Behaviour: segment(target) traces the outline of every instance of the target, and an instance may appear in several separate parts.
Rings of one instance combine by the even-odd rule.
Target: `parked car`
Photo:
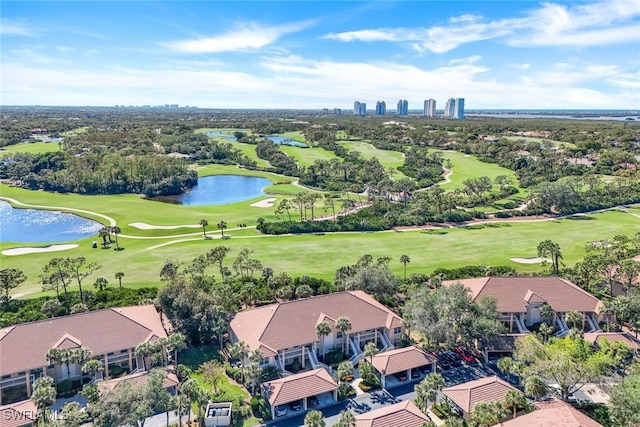
[[[285,405],[278,405],[276,406],[275,406],[274,410],[276,417],[280,417],[286,415],[288,412],[288,407]]]
[[[467,363],[475,363],[476,359],[474,355],[469,351],[463,347],[456,347],[455,350],[460,357]]]
[[[299,400],[289,403],[289,407],[294,411],[298,411],[302,408],[302,404],[301,400]]]
[[[312,396],[308,398],[308,407],[309,407],[313,408],[318,406],[319,404],[319,400],[317,396]]]
[[[462,365],[462,360],[460,356],[455,352],[451,350],[447,350],[443,352],[444,357],[446,357],[450,361],[453,366],[458,367]]]
[[[432,354],[436,357],[437,361],[438,366],[439,365],[442,370],[446,370],[451,369],[452,365],[448,358],[447,358],[440,352],[432,352]]]
[[[411,378],[414,379],[420,378],[420,372],[418,368],[415,368],[411,370]]]
[[[404,372],[401,372],[394,374],[395,378],[399,381],[406,381],[407,379],[406,372],[402,371]]]

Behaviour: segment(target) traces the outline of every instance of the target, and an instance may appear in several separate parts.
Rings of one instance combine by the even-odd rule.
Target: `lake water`
[[[86,238],[97,234],[103,225],[97,222],[72,214],[52,211],[29,209],[15,209],[8,202],[0,201],[0,242],[41,243],[54,243],[71,241]]]
[[[237,141],[237,138],[231,135],[227,132],[221,131],[212,131],[210,132],[206,132],[206,136],[211,137],[216,137],[229,141]]]
[[[178,196],[173,197],[169,200],[163,199],[159,200],[172,202],[187,205],[194,205],[198,206],[209,205],[217,205],[233,203],[251,199],[265,194],[263,189],[272,184],[270,180],[264,178],[230,175],[218,175],[199,178],[196,186],[188,192]]]
[[[297,141],[291,140],[293,139],[277,136],[268,136],[264,138],[270,140],[274,143],[278,145],[283,145],[294,146],[304,148],[308,148],[308,145],[305,144]]]

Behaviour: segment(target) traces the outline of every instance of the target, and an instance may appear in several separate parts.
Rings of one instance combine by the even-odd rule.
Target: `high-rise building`
[[[406,100],[399,100],[397,106],[397,115],[408,115],[408,101]]]
[[[447,118],[454,118],[453,114],[455,106],[455,99],[453,98],[449,98],[451,99],[448,99],[445,105],[444,112],[444,117]]]
[[[342,112],[341,108],[334,108],[334,110],[333,110],[335,115],[341,115],[342,113]]]
[[[353,114],[355,115],[364,116],[366,115],[366,103],[358,102],[360,101],[355,101],[354,104]]]
[[[386,113],[386,102],[384,101],[378,101],[376,104],[376,115],[385,115]]]
[[[435,117],[436,115],[436,100],[431,98],[432,99],[425,100],[424,103],[424,110],[423,114],[428,117]]]
[[[465,102],[464,98],[458,98],[455,100],[455,104],[453,114],[453,118],[458,119],[463,119],[465,118],[464,109],[464,102]]]

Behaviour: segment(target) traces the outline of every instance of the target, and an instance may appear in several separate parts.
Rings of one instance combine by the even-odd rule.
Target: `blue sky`
[[[399,99],[408,99],[410,109],[420,109],[425,99],[436,98],[440,110],[449,97],[465,97],[467,109],[497,108],[506,109],[640,109],[640,0],[548,1],[394,1],[351,2],[302,1],[294,2],[203,1],[189,2],[151,1],[107,2],[85,1],[2,1],[0,12],[1,105],[115,105],[174,104],[221,108],[352,108],[354,100],[366,101],[370,109],[381,99],[392,110]]]

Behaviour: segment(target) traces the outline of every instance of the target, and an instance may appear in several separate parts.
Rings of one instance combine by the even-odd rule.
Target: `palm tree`
[[[554,330],[553,326],[549,326],[548,324],[544,323],[542,323],[539,328],[539,332],[541,336],[542,334],[543,339],[543,343],[547,343],[548,337],[552,334]]]
[[[348,360],[347,360],[340,362],[340,363],[337,368],[335,374],[338,380],[342,381],[343,378],[347,378],[352,377],[354,373],[354,369],[353,364]]]
[[[318,338],[322,340],[322,356],[324,360],[325,352],[325,337],[329,335],[332,331],[330,325],[325,321],[323,321],[316,324],[316,333],[318,337]]]
[[[182,426],[182,416],[189,413],[189,421],[190,419],[190,413],[191,411],[189,399],[184,393],[180,393],[175,396],[175,400],[176,412],[178,416],[178,426]]]
[[[135,347],[135,355],[142,358],[143,368],[146,372],[148,370],[147,363],[147,358],[152,355],[156,353],[157,351],[154,345],[150,342],[142,342]]]
[[[118,272],[116,273],[115,274],[115,278],[118,280],[119,284],[119,288],[122,288],[122,278],[123,278],[125,274],[122,272]]]
[[[552,262],[552,272],[555,276],[559,274],[559,260],[562,259],[562,254],[560,248],[558,244],[550,240],[546,240],[541,242],[540,242],[537,248],[537,252],[538,256],[543,258],[550,257]]]
[[[458,417],[451,416],[446,419],[444,425],[446,427],[465,427],[466,425],[463,419]]]
[[[83,347],[79,347],[71,350],[70,355],[70,363],[78,364],[82,366],[86,363],[91,359],[91,351],[88,349]]]
[[[353,413],[348,410],[344,410],[340,412],[340,416],[337,425],[337,427],[355,427],[356,425],[355,417]]]
[[[415,386],[416,398],[416,403],[421,410],[426,413],[426,412],[429,407],[431,402],[436,400],[438,391],[442,390],[445,384],[444,378],[438,373],[431,373],[424,378],[420,383]]]
[[[199,426],[204,426],[204,412],[209,402],[209,393],[202,387],[198,387],[195,397],[195,402],[198,408],[198,418]]]
[[[566,321],[571,324],[572,324],[573,328],[576,329],[580,330],[582,328],[577,326],[579,325],[582,326],[583,318],[584,318],[583,313],[581,313],[577,311],[571,311],[567,313],[566,314]]]
[[[248,345],[243,341],[238,341],[237,343],[228,345],[227,348],[232,358],[240,360],[241,366],[241,373],[242,383],[244,383],[245,359],[248,357],[250,349]]]
[[[373,356],[374,356],[379,353],[379,350],[374,342],[368,342],[365,346],[363,352],[364,358],[369,357],[370,364],[371,363],[373,363]]]
[[[116,250],[119,251],[122,249],[119,246],[118,240],[118,236],[121,232],[121,231],[120,227],[116,226],[112,226],[111,228],[110,226],[110,230],[115,236]]]
[[[169,348],[173,349],[174,354],[174,358],[173,363],[176,367],[178,364],[177,358],[178,352],[186,348],[186,337],[181,333],[174,333],[168,337],[167,344]]]
[[[191,406],[196,402],[198,393],[201,387],[195,379],[191,378],[180,385],[180,393],[187,397],[189,403],[188,420],[188,424],[191,425]]]
[[[102,364],[99,360],[93,359],[91,359],[86,362],[82,367],[82,372],[87,375],[91,376],[94,380],[96,377],[96,375],[104,370],[104,368]]]
[[[406,267],[409,262],[410,264],[410,259],[408,255],[403,254],[400,258],[400,262],[403,264],[404,268],[404,280],[405,282],[407,278],[406,271]]]
[[[555,311],[551,305],[547,303],[544,303],[540,308],[540,314],[544,317],[546,321],[553,325],[553,319],[555,315]]]
[[[103,242],[103,248],[107,248],[110,241],[110,228],[106,226],[102,227],[99,231],[99,236],[102,238]],[[106,240],[109,239],[109,242]]]
[[[94,287],[98,288],[100,292],[101,291],[107,287],[108,281],[106,278],[100,277],[96,279],[94,283]]]
[[[312,410],[305,415],[304,421],[304,425],[308,427],[325,427],[326,423],[323,416],[323,412],[316,410]]]
[[[512,412],[513,418],[516,418],[516,414],[518,409],[524,406],[526,399],[522,393],[516,390],[508,390],[504,398],[504,407],[512,409],[513,413]]]
[[[45,414],[46,408],[55,402],[57,393],[55,388],[53,387],[54,379],[48,376],[44,376],[35,380],[33,384],[33,392],[30,399],[33,401],[37,409],[37,419],[42,420],[42,424],[46,424],[48,418]]]
[[[525,394],[534,398],[535,401],[547,395],[548,389],[547,383],[540,377],[535,375],[529,377],[525,380],[524,389]]]
[[[350,321],[348,317],[344,316],[340,316],[336,321],[335,326],[337,329],[341,331],[343,335],[342,338],[342,351],[344,355],[345,349],[344,351],[345,344],[348,340],[347,331],[351,330],[352,326]]]
[[[56,348],[51,348],[47,353],[46,358],[51,363],[66,365],[68,378],[70,375],[70,363],[84,363],[89,359],[91,354],[89,350],[85,348],[80,347],[60,350],[62,349]]]
[[[203,229],[203,235],[206,239],[206,228],[208,225],[208,221],[204,219],[202,219],[199,224]]]
[[[220,221],[217,225],[218,229],[222,230],[221,231],[221,236],[224,237],[224,229],[228,228],[227,227],[227,223],[224,221]]]
[[[510,357],[503,357],[498,360],[497,364],[497,368],[503,373],[508,375],[509,380],[511,380],[511,375],[514,371],[514,367],[515,363],[513,359]]]
[[[471,419],[472,425],[479,427],[489,427],[498,424],[505,414],[505,410],[501,402],[497,401],[495,402],[479,402],[474,408]]]

